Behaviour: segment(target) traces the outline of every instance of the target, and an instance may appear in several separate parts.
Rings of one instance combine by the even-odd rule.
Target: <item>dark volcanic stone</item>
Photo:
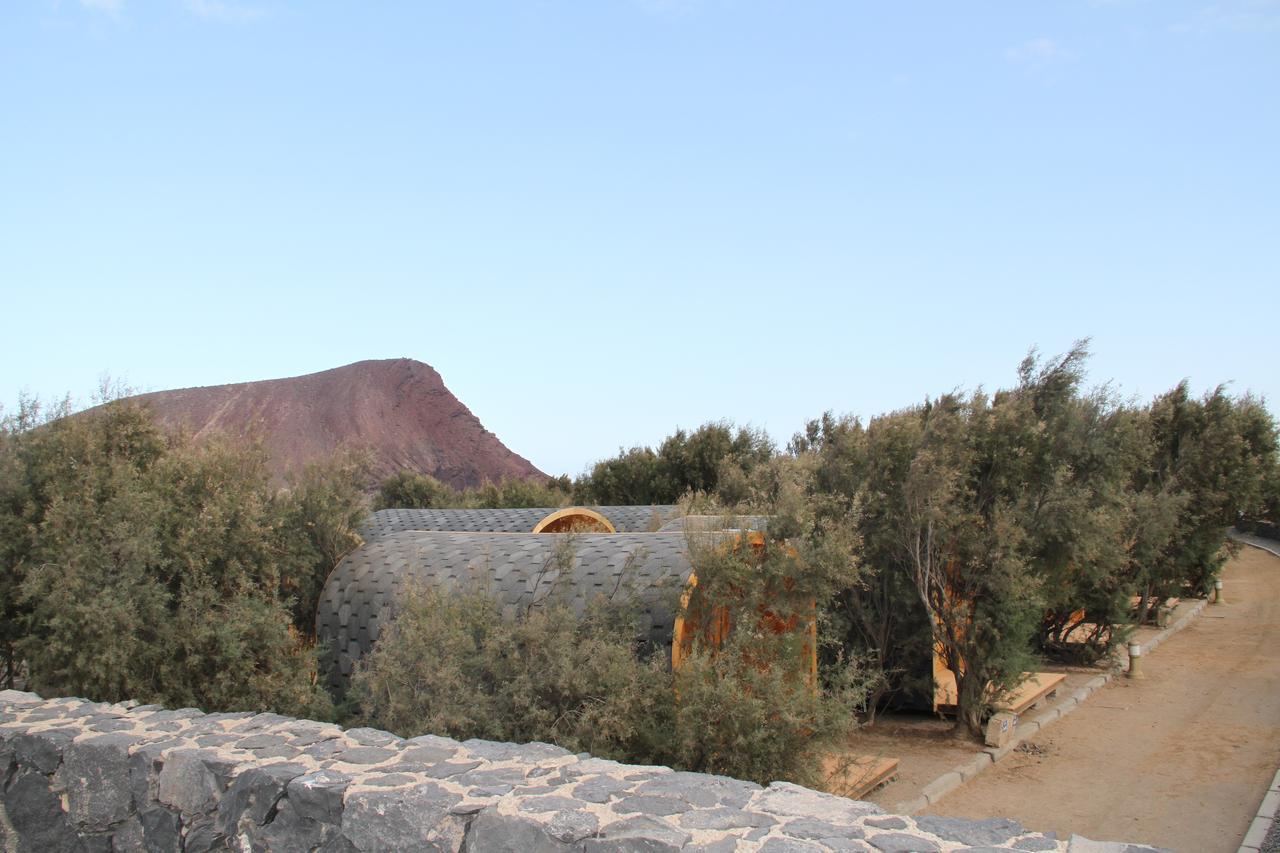
[[[697,830],[721,830],[750,827],[772,827],[776,822],[773,818],[761,814],[723,807],[715,807],[686,812],[679,819],[679,823],[682,828]]]
[[[684,800],[673,797],[637,794],[624,797],[613,804],[613,811],[619,814],[636,813],[659,815],[667,815],[680,814],[691,810],[695,806]]]
[[[386,849],[391,850],[408,850],[426,847],[440,837],[460,836],[466,825],[463,818],[449,814],[450,810],[462,798],[432,783],[422,783],[414,787],[389,791],[357,790],[348,794],[341,822],[342,833],[356,848],[364,850]]]
[[[316,850],[351,849],[349,845],[339,848],[331,847],[341,836],[336,825],[327,825],[299,816],[286,798],[279,803],[275,818],[261,827],[250,825],[241,832],[250,840],[252,850],[274,853],[311,853]]]
[[[444,779],[466,773],[480,766],[482,762],[476,761],[469,762],[440,762],[433,765],[425,766],[420,772],[431,778]]]
[[[362,784],[375,787],[398,787],[418,781],[416,777],[412,775],[401,773],[389,773],[373,778],[366,778],[362,779]]]
[[[754,793],[761,790],[760,785],[720,776],[683,772],[674,772],[660,775],[641,784],[635,790],[635,794],[675,797],[696,806],[705,806],[721,805],[733,808],[740,808],[746,804]]]
[[[40,732],[21,734],[12,739],[11,744],[17,762],[21,765],[35,769],[43,773],[52,774],[61,763],[63,751],[79,732],[72,729],[53,729]]]
[[[244,750],[256,750],[286,745],[290,742],[285,736],[274,734],[251,734],[234,741],[235,747]]]
[[[554,795],[533,797],[521,801],[518,806],[519,811],[533,813],[580,809],[585,807],[585,803],[566,797]]]
[[[381,763],[395,757],[396,753],[392,750],[378,747],[359,746],[345,749],[334,754],[333,760],[349,764],[372,765]]]
[[[422,744],[409,747],[401,751],[399,758],[401,762],[422,765],[428,765],[448,760],[456,756],[459,751],[457,747],[450,748],[439,745]]]
[[[647,816],[638,816],[622,821],[618,821],[603,828],[598,837],[584,839],[584,850],[596,853],[607,851],[627,853],[663,853],[680,850],[692,837],[663,819]]]
[[[301,817],[323,823],[337,825],[341,822],[344,808],[343,803],[343,796],[352,778],[346,774],[330,770],[322,770],[295,778],[288,783],[287,796],[297,814]]]
[[[922,829],[948,841],[956,842],[972,846],[998,846],[1027,831],[1018,822],[1006,819],[969,820],[932,816],[921,816],[916,818],[916,824]]]
[[[466,835],[468,851],[527,851],[531,853],[558,853],[571,849],[568,845],[552,837],[548,829],[531,819],[500,815],[490,809],[483,811],[472,820]]]
[[[783,832],[788,835],[803,839],[817,839],[840,838],[855,840],[865,838],[865,833],[860,827],[853,825],[839,825],[812,818],[799,818],[791,821],[784,825]]]
[[[595,803],[605,803],[615,796],[628,792],[634,783],[605,776],[595,776],[581,782],[573,789],[573,793],[576,798]]]
[[[347,738],[363,746],[391,746],[403,743],[403,738],[386,731],[365,727],[348,729],[344,734]]]
[[[242,820],[247,819],[258,825],[264,825],[274,813],[277,803],[284,794],[290,781],[308,772],[302,764],[272,764],[257,766],[250,766],[236,776],[218,803],[216,827],[220,834],[230,837],[234,836]]]
[[[825,847],[808,842],[792,839],[769,838],[759,849],[760,853],[824,853]]]
[[[19,849],[35,851],[52,850],[80,851],[84,848],[61,805],[61,798],[49,789],[49,778],[36,770],[20,769],[9,782],[4,794],[5,808],[10,823],[20,842]]]
[[[492,761],[521,761],[533,764],[549,759],[556,759],[571,756],[569,751],[554,745],[538,742],[526,744],[500,743],[472,739],[462,742],[462,746],[477,757]]]
[[[128,750],[138,741],[135,737],[119,734],[106,734],[70,744],[65,748],[63,763],[57,776],[66,792],[70,815],[79,827],[93,831],[105,831],[110,825],[121,822],[130,814],[132,800],[129,783],[130,756]]]
[[[555,814],[545,829],[556,840],[567,843],[577,842],[596,833],[599,827],[599,822],[595,815],[589,812],[579,811],[563,811]]]
[[[189,823],[184,821],[182,849],[183,853],[209,853],[216,849],[225,849],[225,838],[216,831],[214,816],[209,815],[202,815],[192,819]]]
[[[202,814],[211,811],[215,807],[231,768],[216,756],[193,750],[174,750],[168,754],[158,777],[157,790],[159,801],[190,815]]]
[[[868,839],[871,845],[884,853],[937,853],[940,849],[935,843],[926,839],[904,833],[885,833],[873,836]]]

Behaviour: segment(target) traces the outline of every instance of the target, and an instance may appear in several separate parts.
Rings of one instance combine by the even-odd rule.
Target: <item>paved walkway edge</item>
[[[1278,770],[1268,791],[1263,798],[1239,848],[1237,853],[1256,853],[1260,850],[1274,823],[1280,819],[1280,770]],[[1280,557],[1280,543],[1232,530],[1230,536],[1237,541]]]
[[[1019,722],[1014,739],[1000,748],[987,747],[970,759],[946,772],[922,788],[920,797],[897,804],[894,808],[895,813],[910,815],[938,802],[949,793],[1010,754],[1023,742],[1038,734],[1053,723],[1069,714],[1120,674],[1118,669],[1098,674],[1082,687],[1038,715],[1035,720]],[[1141,646],[1142,655],[1151,652],[1167,639],[1182,630],[1209,605],[1207,600],[1199,600],[1184,614]],[[1128,662],[1127,649],[1123,648],[1119,652],[1119,663],[1126,668]],[[1251,853],[1259,848],[1241,847]],[[1274,785],[1268,797],[1276,793]]]
[[[1268,552],[1275,556],[1280,557],[1280,542],[1251,534],[1244,533],[1233,529],[1228,534],[1233,540]]]
[[[1238,849],[1238,853],[1254,853],[1261,850],[1274,822],[1280,818],[1280,769],[1272,779],[1271,785],[1260,804],[1241,845]]]

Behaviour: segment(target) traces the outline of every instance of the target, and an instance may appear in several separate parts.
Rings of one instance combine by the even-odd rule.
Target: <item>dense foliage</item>
[[[383,480],[374,499],[374,509],[401,508],[425,509],[430,508],[499,508],[558,507],[572,504],[574,495],[573,486],[567,477],[554,478],[544,483],[528,480],[507,479],[497,484],[489,483],[474,488],[458,490],[429,475],[410,471],[400,471]]]
[[[261,449],[221,440],[198,443],[160,431],[146,410],[126,401],[117,401],[71,416],[64,405],[45,415],[28,402],[0,429],[0,587],[6,684],[12,684],[23,661],[29,686],[50,695],[81,695],[108,701],[129,699],[209,709],[263,709],[325,717],[329,699],[315,687],[315,664],[309,634],[319,587],[339,556],[359,541],[352,529],[364,513],[356,464],[349,460],[307,470],[289,490],[272,485]]]

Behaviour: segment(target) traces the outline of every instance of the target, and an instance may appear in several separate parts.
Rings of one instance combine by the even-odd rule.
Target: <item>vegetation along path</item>
[[[973,818],[1003,815],[1064,837],[1074,832],[1092,838],[1116,838],[1195,853],[1236,850],[1280,762],[1280,558],[1248,546],[1225,567],[1225,604],[1209,607],[1188,628],[1165,642],[1142,662],[1146,678],[1136,681],[1120,678],[1023,747],[933,806],[925,813]]]

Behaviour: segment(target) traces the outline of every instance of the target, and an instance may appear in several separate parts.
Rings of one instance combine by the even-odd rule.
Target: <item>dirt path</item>
[[[1280,761],[1280,558],[1247,547],[1225,568],[1226,603],[1209,607],[1191,625],[1144,659],[1145,681],[1117,679],[1074,712],[1030,741],[1027,751],[1011,755],[928,809],[925,813],[969,818],[1010,817],[1038,830],[1152,844],[1190,853],[1236,850]]]

